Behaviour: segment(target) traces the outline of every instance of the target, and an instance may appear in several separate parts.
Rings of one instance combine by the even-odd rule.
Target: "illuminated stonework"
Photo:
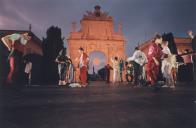
[[[122,26],[123,25],[119,24],[117,33],[114,30],[114,26],[113,17],[109,16],[107,12],[100,11],[101,7],[99,6],[95,6],[95,10],[93,11],[87,11],[85,15],[83,17],[80,22],[82,28],[78,31],[76,31],[76,23],[75,21],[72,25],[72,32],[70,32],[70,34],[68,38],[68,48],[69,54],[72,60],[74,60],[78,55],[78,51],[79,47],[83,47],[85,51],[88,55],[92,52],[97,51],[103,52],[105,54],[106,58],[106,65],[108,62],[111,66],[111,58],[115,56],[122,57],[120,58],[125,58],[125,40],[124,36],[122,32]]]

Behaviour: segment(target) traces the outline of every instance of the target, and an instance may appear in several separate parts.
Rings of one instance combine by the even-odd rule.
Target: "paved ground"
[[[196,90],[195,86],[179,84],[175,90],[167,89],[162,89],[156,92],[155,92],[148,88],[134,88],[124,84],[120,86],[107,86],[101,82],[96,82],[93,84],[91,83],[89,88],[60,88],[54,85],[52,86],[44,86],[32,87],[17,89],[0,89],[0,128],[196,128]]]

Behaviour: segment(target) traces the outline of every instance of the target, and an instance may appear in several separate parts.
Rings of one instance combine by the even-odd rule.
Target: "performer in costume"
[[[133,76],[134,70],[133,61],[127,61],[126,63],[125,61],[126,75],[126,79],[128,83],[132,82],[133,80]]]
[[[69,79],[67,80],[69,84],[73,82],[74,82],[74,66],[70,57],[69,58],[69,59],[71,63],[70,62],[67,75],[68,77],[67,78]]]
[[[184,51],[185,52],[183,53],[188,55],[183,55],[182,58],[183,56],[186,71],[185,78],[186,82],[190,82],[194,80],[194,69],[193,56],[191,54],[186,54],[189,53],[190,52],[189,49],[185,49]]]
[[[143,74],[143,70],[144,66],[148,61],[146,55],[137,47],[136,46],[133,56],[128,58],[127,60],[128,62],[131,61],[133,62],[134,70],[134,84],[136,87],[139,83],[139,80],[142,80],[144,78]]]
[[[4,37],[1,38],[1,39],[4,44],[8,49],[10,52],[8,58],[9,63],[10,67],[10,70],[7,78],[7,82],[8,84],[12,84],[13,82],[13,74],[15,70],[16,62],[16,57],[18,52],[23,52],[23,46],[26,45],[31,38],[28,34],[28,33],[19,34],[17,33],[13,33],[15,34],[8,35]],[[16,43],[17,42],[19,43]]]
[[[166,85],[162,86],[165,87],[169,87],[174,88],[175,86],[175,78],[176,80],[175,76],[176,64],[177,66],[176,61],[176,56],[171,54],[171,52],[168,46],[168,42],[166,41],[162,43],[163,61],[162,59],[162,61],[161,70],[166,81]]]
[[[70,64],[71,64],[71,60],[66,56],[66,48],[63,48],[59,53],[59,54],[56,59],[56,60],[54,61],[58,63],[58,67],[59,79],[59,85],[66,85],[66,81],[65,80],[66,74]]]
[[[188,34],[192,41],[192,48],[193,52],[196,52],[196,35],[193,35],[193,33],[190,29],[190,31],[188,31]],[[195,82],[196,80],[196,53],[195,53],[192,55],[193,65],[194,79]]]
[[[87,87],[87,73],[88,69],[89,59],[88,55],[85,53],[83,48],[81,46],[79,49],[79,53],[80,55],[79,60],[77,57],[75,61],[79,61],[78,68],[79,66],[80,72],[80,77],[79,75],[80,78],[82,87]]]
[[[149,50],[147,55],[148,61],[146,69],[147,73],[147,78],[150,83],[150,86],[154,86],[157,82],[157,79],[158,75],[161,62],[162,52],[160,46],[159,46],[162,42],[162,37],[160,35],[156,35],[150,46],[149,45]]]
[[[120,80],[120,72],[119,61],[118,57],[113,57],[115,58],[111,58],[111,60],[113,64],[113,85],[115,82],[119,82]]]
[[[31,74],[32,74],[32,62],[30,61],[30,58],[25,58],[24,63],[25,63],[25,70],[24,71],[25,72],[25,76],[27,75],[28,76],[28,82],[26,83],[26,80],[25,83],[26,85],[31,85]],[[27,84],[28,83],[28,84]]]
[[[119,62],[119,66],[120,78],[120,82],[123,82],[123,76],[124,64],[124,60],[121,58]]]
[[[112,70],[112,68],[108,63],[105,67],[105,73],[106,79],[106,83],[110,83],[110,70]]]

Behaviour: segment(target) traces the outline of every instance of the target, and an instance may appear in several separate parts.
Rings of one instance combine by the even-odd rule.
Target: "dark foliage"
[[[59,52],[63,47],[63,41],[61,33],[61,29],[57,27],[52,26],[47,30],[46,35],[47,33],[47,37],[43,39],[43,74],[44,80],[43,82],[47,84],[52,83],[56,83],[58,80],[58,75],[57,64],[55,63],[55,59],[57,56]]]

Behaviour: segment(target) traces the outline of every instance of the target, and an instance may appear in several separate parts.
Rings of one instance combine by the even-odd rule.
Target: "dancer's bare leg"
[[[14,65],[15,67],[14,60],[15,62],[14,57],[10,57],[9,62],[10,66],[10,70],[7,78],[7,82],[8,84],[12,84],[13,80],[12,79],[14,71]]]

